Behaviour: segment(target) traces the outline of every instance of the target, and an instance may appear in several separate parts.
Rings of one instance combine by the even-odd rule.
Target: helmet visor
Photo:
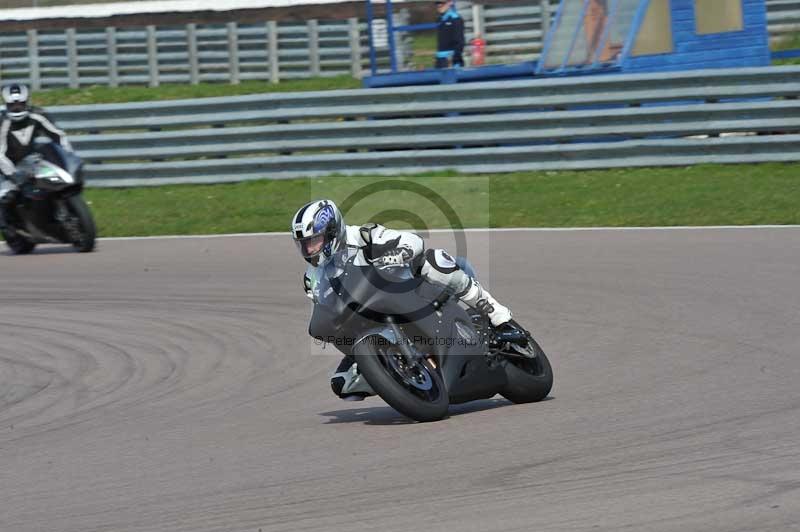
[[[325,243],[325,233],[320,233],[315,235],[297,240],[297,243],[303,257],[306,258],[312,258],[318,256],[323,250]]]
[[[21,113],[27,111],[28,107],[27,102],[13,102],[6,105],[7,111],[11,113]]]

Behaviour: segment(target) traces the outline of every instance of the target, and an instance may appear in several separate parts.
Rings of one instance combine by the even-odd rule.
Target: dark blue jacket
[[[443,14],[438,19],[437,59],[448,59],[452,57],[454,65],[463,65],[463,61],[462,56],[465,42],[464,33],[464,21],[454,9],[450,9]]]

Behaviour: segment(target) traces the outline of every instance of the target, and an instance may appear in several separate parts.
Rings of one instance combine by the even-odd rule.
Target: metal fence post
[[[361,40],[359,22],[357,18],[348,18],[349,32],[349,42],[351,58],[351,73],[354,78],[359,79],[362,77],[362,69]]]
[[[108,68],[109,87],[117,87],[119,84],[119,79],[117,55],[117,39],[115,27],[106,27],[107,46]]]
[[[484,6],[480,4],[475,4],[472,6],[473,12],[473,37],[481,36],[486,41],[485,28],[485,19]]]
[[[540,7],[541,29],[541,42],[543,43],[546,36],[550,29],[551,21],[550,0],[540,0]]]
[[[38,46],[38,33],[36,29],[27,30],[28,51],[30,70],[29,74],[31,87],[35,91],[41,89],[42,85],[41,81]]]
[[[159,87],[159,80],[158,51],[156,28],[152,25],[147,25],[147,49],[149,72],[149,87]]]
[[[66,37],[68,69],[69,88],[74,89],[79,88],[79,70],[76,29],[74,28],[68,28],[66,31]]]
[[[195,85],[199,83],[200,79],[199,59],[198,54],[197,31],[196,24],[190,23],[186,25],[187,50],[189,63],[189,70],[190,84]]]
[[[236,22],[230,22],[227,24],[228,44],[229,66],[229,71],[230,83],[236,85],[240,84],[240,68],[239,55],[238,32],[238,26]]]
[[[270,82],[275,83],[280,83],[280,77],[279,55],[278,38],[278,30],[277,21],[267,21],[268,43],[268,55],[270,78]]]
[[[320,62],[319,39],[319,34],[318,21],[315,19],[307,21],[309,50],[309,75],[312,77],[316,77],[320,76]]]

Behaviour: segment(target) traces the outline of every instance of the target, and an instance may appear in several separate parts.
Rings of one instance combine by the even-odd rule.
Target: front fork
[[[411,343],[393,317],[387,316],[385,321],[394,334],[398,343],[398,347],[402,354],[410,361],[414,362],[423,358],[423,354],[411,345]]]
[[[421,364],[426,360],[432,365],[434,369],[438,369],[439,364],[437,358],[434,354],[426,354],[417,349],[407,337],[405,333],[392,316],[386,316],[386,323],[394,334],[400,352],[407,360],[409,364]]]
[[[59,199],[55,201],[55,218],[64,229],[68,239],[72,242],[78,242],[82,239],[82,234],[80,226],[80,222],[77,217],[70,212],[65,199]]]

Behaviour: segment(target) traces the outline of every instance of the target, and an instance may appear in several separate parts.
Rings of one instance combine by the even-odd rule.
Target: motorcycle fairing
[[[453,298],[436,311],[432,303],[442,292],[415,277],[395,281],[371,267],[359,267],[350,263],[336,271],[337,277],[326,278],[319,285],[309,329],[310,336],[332,343],[344,354],[352,354],[352,350],[359,340],[371,335],[380,336],[392,343],[398,343],[393,330],[386,325],[385,317],[390,315],[419,351],[433,356],[442,374],[452,404],[492,397],[506,382],[505,372],[499,367],[490,367],[486,359],[486,347],[468,315]]]

